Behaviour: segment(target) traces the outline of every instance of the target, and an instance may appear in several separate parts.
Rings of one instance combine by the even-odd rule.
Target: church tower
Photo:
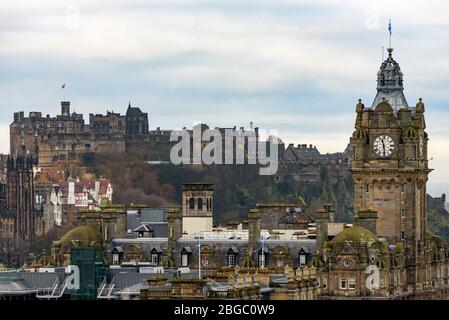
[[[354,206],[356,217],[365,215],[368,211],[377,213],[375,228],[377,237],[384,237],[390,244],[394,245],[401,242],[406,251],[407,265],[415,267],[419,264],[425,247],[427,223],[426,218],[426,185],[430,171],[427,158],[427,145],[428,139],[424,117],[425,108],[421,98],[414,107],[409,106],[403,92],[403,75],[398,64],[392,57],[393,48],[388,48],[388,58],[383,62],[377,75],[377,94],[371,107],[365,107],[360,99],[357,105],[356,112],[355,131],[352,136],[351,143],[353,149],[352,164],[352,172],[354,188]],[[414,283],[418,281],[416,272],[411,272],[407,278]]]

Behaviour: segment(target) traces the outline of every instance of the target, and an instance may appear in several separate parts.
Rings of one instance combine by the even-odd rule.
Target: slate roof
[[[147,224],[141,224],[140,226],[134,229],[134,232],[151,232],[152,230],[152,228]]]
[[[26,282],[28,284],[32,287],[34,288],[41,289],[46,289],[53,288],[55,283],[55,282],[59,280],[58,274],[56,273],[30,272],[23,272],[21,275]]]
[[[37,292],[37,290],[25,281],[23,277],[20,276],[20,273],[13,271],[14,272],[7,271],[9,272],[0,272],[0,295],[4,294],[11,295],[19,295],[32,294]]]

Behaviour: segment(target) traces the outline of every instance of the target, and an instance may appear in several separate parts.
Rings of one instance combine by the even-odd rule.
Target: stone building
[[[313,264],[320,268],[322,292],[323,298],[333,299],[348,298],[361,298],[394,299],[447,298],[449,290],[449,268],[447,247],[441,238],[432,234],[427,227],[427,208],[426,185],[430,171],[428,166],[427,149],[428,136],[425,130],[424,104],[420,98],[415,107],[409,107],[403,93],[403,75],[398,64],[392,57],[393,49],[390,48],[388,57],[382,64],[378,74],[377,94],[371,107],[365,107],[360,99],[356,107],[355,131],[351,139],[352,151],[352,172],[354,188],[354,227],[343,230],[331,240],[326,238],[326,230],[318,231],[329,219],[327,212],[322,212],[317,222],[317,247],[320,253],[314,257]]]
[[[102,205],[102,201],[112,205],[113,189],[111,182],[107,178],[93,179],[76,179],[70,178],[64,181],[51,183],[50,191],[40,196],[44,197],[40,200],[44,203],[44,214],[45,230],[47,231],[56,226],[74,226],[76,222],[76,215],[82,210],[98,208]]]
[[[213,193],[214,189],[212,184],[183,184],[182,188],[183,218],[182,224],[183,226],[183,233],[190,234],[213,229]]]
[[[39,166],[44,168],[53,167],[60,161],[73,161],[78,163],[91,153],[106,152],[112,152],[125,153],[127,125],[139,128],[142,134],[148,134],[148,127],[147,114],[141,112],[139,108],[133,108],[128,117],[108,111],[106,115],[90,114],[89,119],[90,123],[86,124],[82,115],[70,111],[70,101],[61,101],[61,113],[55,117],[43,117],[41,112],[30,112],[27,118],[23,112],[14,112],[14,120],[10,127],[10,149],[12,155],[23,154],[30,154],[39,161]],[[129,132],[135,132],[134,128]]]
[[[126,114],[126,135],[145,135],[149,133],[148,114],[141,111],[140,108],[135,107],[131,107],[131,103],[130,102]]]
[[[15,253],[19,250],[23,251],[29,248],[32,243],[40,236],[43,235],[44,230],[43,219],[43,207],[36,201],[34,187],[34,173],[33,169],[35,164],[34,159],[30,156],[26,156],[8,157],[7,164],[6,187],[5,203],[0,206],[0,223],[3,232],[0,235],[1,241],[6,247],[2,249],[10,253]]]

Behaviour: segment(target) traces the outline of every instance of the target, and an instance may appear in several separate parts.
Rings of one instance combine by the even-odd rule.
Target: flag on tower
[[[391,19],[389,19],[388,30],[391,36],[392,33],[392,30]]]
[[[61,89],[64,89],[65,87],[65,82],[61,87]]]

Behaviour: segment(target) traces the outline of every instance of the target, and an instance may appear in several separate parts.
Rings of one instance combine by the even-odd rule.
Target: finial
[[[392,56],[393,48],[389,48],[387,49],[389,56],[390,59]]]
[[[359,98],[358,101],[360,104],[362,101],[362,99]]]
[[[131,105],[129,100],[129,104],[128,107],[131,108]]]
[[[420,102],[422,102],[422,98],[420,96],[419,101]]]

